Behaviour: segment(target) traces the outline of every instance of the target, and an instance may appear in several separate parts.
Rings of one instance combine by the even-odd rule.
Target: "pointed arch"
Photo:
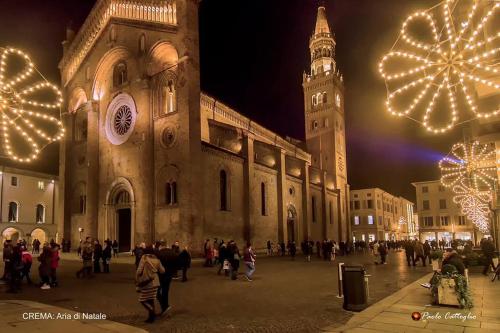
[[[102,99],[102,98],[106,92],[105,90],[106,84],[109,84],[109,81],[112,80],[112,73],[114,69],[114,65],[121,61],[125,62],[131,60],[131,54],[129,50],[123,46],[119,46],[114,48],[109,51],[102,57],[97,66],[94,78],[92,89],[92,98],[97,101]]]
[[[75,87],[71,92],[69,96],[68,109],[69,113],[76,113],[76,112],[81,106],[85,105],[88,101],[87,95],[85,91],[82,87]]]

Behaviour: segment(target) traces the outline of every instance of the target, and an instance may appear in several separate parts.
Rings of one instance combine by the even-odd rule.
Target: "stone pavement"
[[[130,333],[146,333],[147,331],[139,328],[103,319],[83,319],[83,316],[99,316],[99,314],[83,313],[36,302],[23,300],[5,300],[0,302],[0,311],[1,315],[0,326],[0,332],[80,332],[85,331],[85,333],[111,332]]]
[[[412,283],[366,309],[356,314],[344,325],[340,327],[326,327],[322,331],[331,332],[367,333],[384,332],[410,333],[423,332],[440,332],[487,333],[500,332],[500,282],[491,282],[489,278],[478,273],[470,275],[470,283],[474,306],[471,310],[460,309],[455,307],[434,306],[430,305],[431,299],[429,290],[420,286],[420,283],[427,283],[433,274],[431,273]],[[423,315],[421,320],[415,321],[411,319],[411,314],[416,311]],[[462,319],[457,316],[468,317],[468,319]]]
[[[129,263],[111,260],[111,274],[97,274],[90,280],[77,279],[74,274],[81,266],[81,261],[63,257],[58,270],[59,287],[45,290],[24,284],[22,292],[17,294],[4,293],[5,286],[0,285],[0,300],[29,300],[79,312],[105,313],[110,320],[142,328],[153,333],[201,332],[206,333],[265,333],[298,332],[303,333],[318,332],[324,327],[332,325],[341,326],[349,320],[353,313],[342,310],[342,300],[336,297],[338,289],[337,282],[338,262],[364,265],[371,276],[369,305],[375,303],[432,271],[430,267],[407,267],[403,252],[390,252],[388,265],[374,265],[372,256],[361,254],[338,258],[335,262],[323,261],[315,257],[308,263],[301,254],[293,262],[290,257],[274,257],[258,256],[253,282],[247,282],[241,275],[236,282],[216,274],[216,268],[203,267],[202,262],[194,261],[188,273],[189,282],[185,283],[176,280],[172,282],[170,294],[172,310],[168,316],[160,319],[152,325],[143,323],[147,313],[138,302],[138,295],[135,291],[133,258],[126,255],[118,259]],[[38,267],[37,262],[32,269],[31,278],[38,283]],[[0,261],[0,273],[4,266]]]

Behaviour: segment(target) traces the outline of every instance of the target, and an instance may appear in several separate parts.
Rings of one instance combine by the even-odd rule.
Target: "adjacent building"
[[[51,239],[58,240],[58,223],[57,219],[58,213],[58,201],[59,197],[57,176],[2,166],[0,169],[0,233],[2,242],[8,239],[15,241],[18,239],[24,239],[29,242],[33,239],[38,238],[42,243]]]
[[[453,201],[454,194],[451,189],[442,185],[438,179],[434,181],[416,182],[411,184],[416,188],[417,210],[419,221],[419,232],[421,241],[430,240],[444,240],[449,242],[454,239],[471,240],[476,243],[482,238],[482,234],[475,230],[473,223],[462,214],[460,206]]]
[[[349,190],[346,161],[343,78],[336,66],[334,36],[328,24],[325,6],[318,7],[317,20],[309,44],[311,63],[303,78],[306,141],[284,138],[244,116],[219,100],[200,91],[198,1],[182,0],[153,1],[99,0],[78,33],[68,30],[60,67],[67,104],[63,116],[67,135],[60,145],[61,211],[61,219],[64,223],[64,236],[76,243],[81,236],[117,239],[122,251],[128,251],[134,243],[163,239],[169,242],[177,240],[198,249],[206,238],[233,239],[240,243],[248,239],[257,247],[264,247],[267,240],[280,241],[329,238],[339,241],[349,238],[348,209]]]
[[[413,208],[414,204],[405,198],[395,196],[379,188],[372,188],[368,189],[351,190],[350,195],[351,227],[353,241],[362,240],[366,241],[385,240],[399,240],[408,239],[414,236],[414,231],[415,225]]]

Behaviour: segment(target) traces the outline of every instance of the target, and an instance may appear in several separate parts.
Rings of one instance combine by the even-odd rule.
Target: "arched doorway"
[[[2,245],[5,240],[10,240],[14,243],[16,243],[18,239],[21,239],[21,233],[18,229],[11,227],[7,227],[2,233]]]
[[[117,239],[119,246],[119,252],[125,252],[130,251],[131,247],[132,225],[132,219],[130,201],[130,195],[126,190],[122,190],[116,194],[115,200],[116,222],[116,229]]]
[[[129,180],[123,177],[118,177],[111,185],[106,197],[106,217],[105,222],[100,230],[100,234],[103,239],[117,240],[120,252],[129,252],[133,246],[135,240],[135,236],[134,232],[135,228],[135,208],[134,191],[132,185]]]
[[[296,233],[297,223],[297,215],[295,207],[293,205],[289,205],[287,211],[287,241],[293,241],[297,242],[296,236],[297,232]]]
[[[31,243],[34,239],[38,239],[42,245],[46,242],[48,242],[47,236],[46,232],[42,229],[40,228],[36,228],[30,233],[31,241]]]

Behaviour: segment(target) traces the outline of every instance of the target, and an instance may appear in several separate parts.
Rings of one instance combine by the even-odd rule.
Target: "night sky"
[[[391,193],[412,199],[416,196],[410,182],[435,179],[439,177],[437,162],[461,135],[460,127],[442,136],[428,135],[420,125],[405,119],[389,116],[384,105],[386,94],[384,83],[378,76],[377,65],[383,54],[389,50],[396,38],[404,18],[416,9],[424,9],[436,4],[439,0],[326,0],[326,4],[330,25],[336,36],[337,64],[343,74],[346,89],[345,102],[349,183],[352,189],[379,187]],[[202,90],[279,134],[304,139],[304,106],[301,82],[303,72],[308,70],[309,60],[308,40],[314,29],[318,0],[203,0],[200,6],[200,26],[201,82]],[[74,28],[79,28],[95,2],[91,0],[0,0],[0,44],[20,48],[30,53],[38,68],[51,80],[59,82],[58,63],[62,55],[61,41],[65,38],[65,27],[71,22]],[[58,164],[57,149],[55,145],[42,153],[41,159],[30,167],[37,170],[57,173]]]

